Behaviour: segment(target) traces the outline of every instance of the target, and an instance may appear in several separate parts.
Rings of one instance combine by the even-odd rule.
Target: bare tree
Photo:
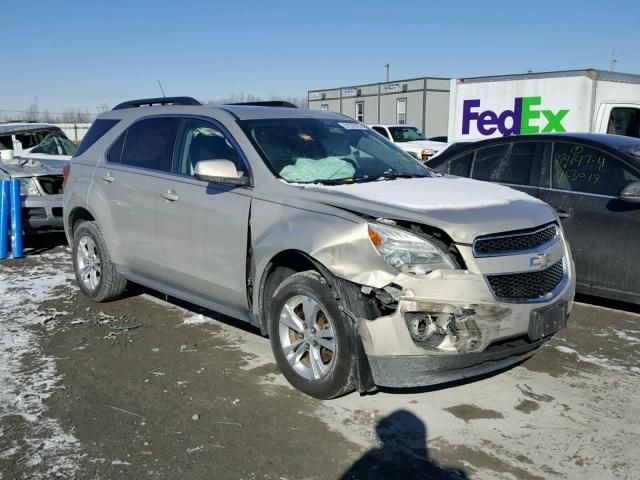
[[[62,115],[61,119],[63,123],[90,123],[94,117],[87,109],[83,110],[79,109],[65,109]]]
[[[238,93],[233,93],[225,97],[221,97],[213,99],[209,99],[206,103],[211,104],[226,104],[233,103],[254,102],[265,101],[266,99],[258,95],[250,94],[246,94],[243,92]],[[303,108],[307,107],[307,97],[286,96],[270,95],[267,100],[280,100],[289,102]]]
[[[57,120],[56,116],[52,115],[49,111],[50,110],[44,109],[41,116],[41,121],[45,122],[46,123],[55,123]]]
[[[40,117],[38,106],[35,102],[28,107],[28,108],[24,115],[26,121],[31,121],[35,122],[39,121]]]

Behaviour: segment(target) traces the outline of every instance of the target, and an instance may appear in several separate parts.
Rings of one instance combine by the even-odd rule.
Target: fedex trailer
[[[448,130],[449,142],[472,140],[505,135],[559,132],[578,132],[609,133],[640,138],[640,75],[627,74],[589,69],[583,70],[456,79],[451,80],[450,93],[450,118]]]

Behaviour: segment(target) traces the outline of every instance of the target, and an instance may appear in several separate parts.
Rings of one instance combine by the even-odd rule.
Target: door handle
[[[114,181],[115,180],[113,176],[112,177],[111,172],[108,172],[104,177],[103,175],[102,180],[106,183],[110,183]]]
[[[571,217],[571,213],[563,209],[556,209],[556,211],[560,219],[566,219]]]
[[[160,193],[160,196],[165,199],[171,202],[179,200],[179,196],[172,190],[168,190]]]

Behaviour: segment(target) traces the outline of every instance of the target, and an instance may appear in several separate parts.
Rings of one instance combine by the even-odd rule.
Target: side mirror
[[[235,165],[232,161],[224,159],[213,159],[211,160],[205,160],[197,162],[195,166],[194,173],[195,178],[205,181],[215,183],[230,184],[242,186],[249,185],[249,178],[242,172],[237,172]]]
[[[640,181],[636,181],[629,184],[622,189],[618,195],[618,199],[625,202],[630,203],[640,203]]]

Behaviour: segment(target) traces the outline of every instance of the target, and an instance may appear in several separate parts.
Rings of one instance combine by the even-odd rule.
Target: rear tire
[[[72,246],[72,253],[73,263],[76,279],[82,292],[89,298],[95,302],[103,302],[116,299],[121,296],[127,286],[127,280],[117,273],[108,253],[104,239],[96,222],[88,221],[80,223],[75,229]]]
[[[266,306],[268,310],[270,341],[274,356],[281,371],[291,385],[310,396],[321,399],[332,399],[346,394],[354,390],[356,363],[349,339],[351,325],[341,312],[331,289],[322,276],[317,271],[306,271],[291,275],[280,283],[271,299],[267,299]]]

